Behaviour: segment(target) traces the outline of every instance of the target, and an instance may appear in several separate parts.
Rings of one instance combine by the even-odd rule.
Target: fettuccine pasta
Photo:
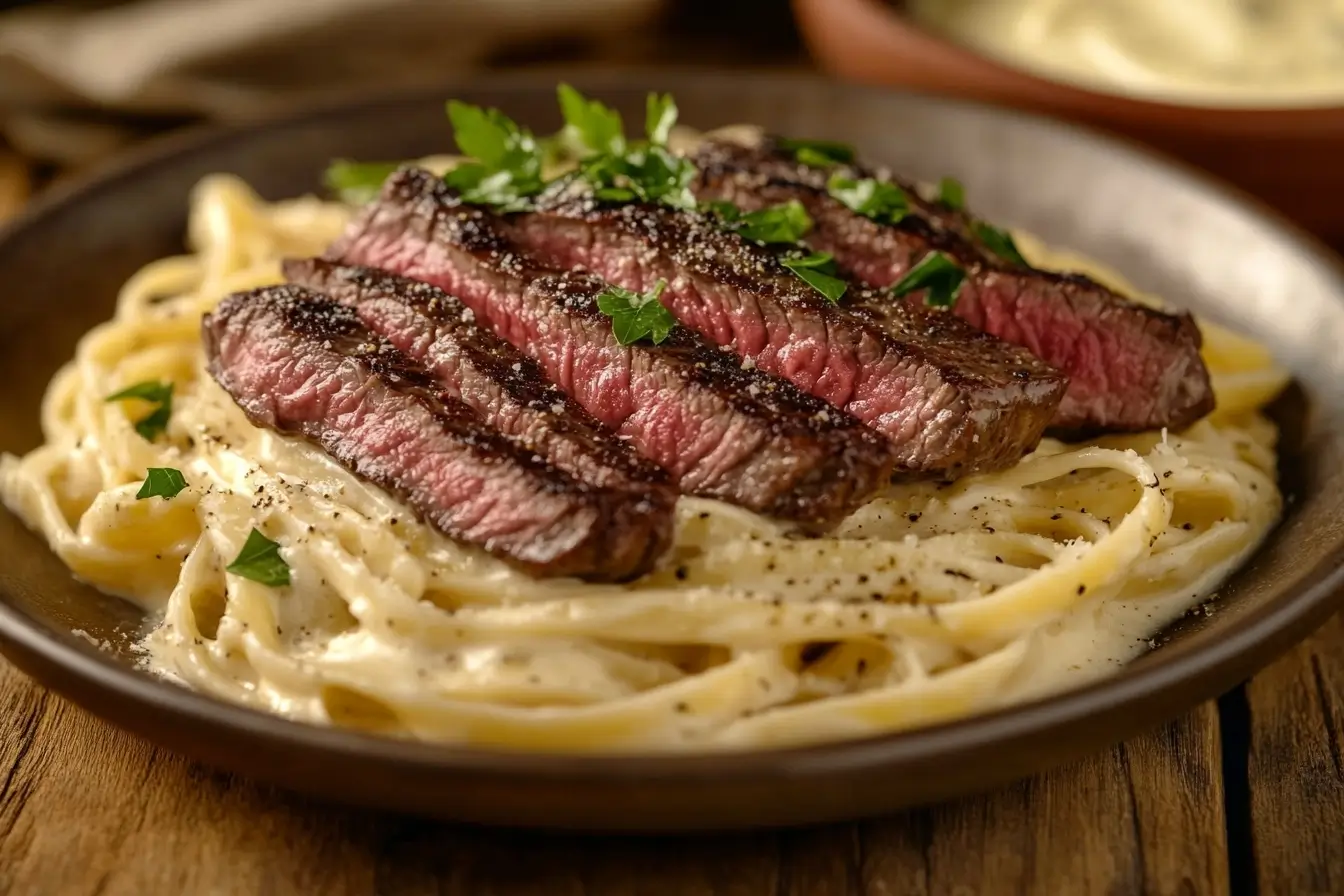
[[[203,370],[200,318],[226,294],[280,281],[279,259],[320,253],[349,220],[350,208],[309,197],[267,205],[235,177],[214,176],[201,183],[192,198],[188,254],[151,263],[124,285],[113,319],[90,332],[50,385],[41,413],[46,443],[25,456],[0,459],[0,495],[84,581],[144,606],[156,621],[144,642],[148,668],[218,697],[298,719],[447,743],[538,751],[633,752],[762,748],[858,737],[937,723],[1089,682],[1147,649],[1149,638],[1203,599],[1252,552],[1279,515],[1274,427],[1257,411],[1287,380],[1260,346],[1204,323],[1219,411],[1185,432],[1158,432],[1070,445],[1047,439],[1015,468],[952,483],[893,485],[824,538],[799,538],[772,521],[718,502],[683,497],[678,506],[675,543],[653,574],[626,586],[536,580],[424,526],[397,502],[306,444],[254,427]],[[105,401],[118,388],[149,379],[174,383],[173,411],[165,437],[149,442],[134,430],[135,403]],[[291,587],[271,587],[224,572],[254,526],[278,543],[293,575]],[[1133,295],[1116,274],[1020,235],[1020,246],[1036,265],[1082,270]],[[189,486],[172,500],[135,498],[148,468],[181,469]]]

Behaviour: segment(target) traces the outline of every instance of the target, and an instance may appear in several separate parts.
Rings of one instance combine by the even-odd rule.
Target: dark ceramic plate
[[[784,77],[698,76],[646,73],[577,80],[639,122],[646,89],[674,90],[687,122],[703,127],[753,120],[785,133],[839,138],[917,178],[958,175],[982,213],[1115,264],[1147,288],[1259,336],[1294,370],[1303,385],[1274,409],[1286,427],[1281,466],[1291,501],[1284,521],[1255,558],[1224,588],[1217,612],[1176,625],[1160,648],[1110,680],[1044,701],[925,730],[829,746],[728,756],[579,758],[483,752],[406,743],[291,723],[201,697],[132,670],[124,645],[144,621],[135,608],[74,583],[61,563],[11,516],[0,511],[0,640],[6,655],[38,679],[112,722],[207,762],[338,800],[489,823],[615,830],[671,830],[795,824],[855,817],[996,785],[1135,734],[1235,685],[1309,632],[1330,612],[1344,554],[1344,280],[1338,260],[1299,233],[1226,190],[1144,153],[1066,126],[985,108]],[[501,107],[540,131],[558,126],[551,79],[504,78],[354,102],[239,131],[165,144],[94,180],[50,196],[0,237],[0,383],[0,450],[25,451],[38,443],[38,403],[48,377],[69,357],[80,333],[110,315],[118,285],[141,264],[181,250],[188,190],[207,172],[236,171],[272,199],[312,190],[331,157],[396,158],[442,151],[451,143],[441,104],[447,95]],[[76,630],[112,646],[100,651]]]

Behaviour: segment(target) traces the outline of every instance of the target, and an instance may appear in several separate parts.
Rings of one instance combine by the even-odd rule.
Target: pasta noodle
[[[1072,687],[1106,674],[1147,648],[1149,637],[1200,601],[1253,550],[1279,516],[1274,427],[1257,411],[1287,380],[1258,345],[1204,323],[1219,410],[1185,432],[1113,437],[1075,446],[1047,439],[1015,468],[948,484],[895,484],[824,538],[798,539],[774,522],[726,504],[681,498],[674,546],[653,574],[624,586],[535,580],[476,550],[457,545],[310,446],[254,427],[203,370],[199,318],[227,293],[280,281],[279,258],[320,253],[348,221],[348,208],[309,197],[267,205],[236,178],[216,175],[201,182],[192,199],[188,255],[153,262],[124,285],[113,319],[89,332],[50,386],[41,411],[46,443],[25,456],[0,459],[0,494],[82,580],[143,605],[157,621],[144,640],[149,668],[209,694],[294,718],[447,743],[546,751],[671,751],[760,748],[856,737],[935,723]],[[150,443],[135,432],[135,405],[104,400],[109,392],[146,379],[175,384],[174,407],[165,437]],[[254,526],[281,545],[293,585],[276,589],[225,572]],[[1114,273],[1021,236],[1022,250],[1038,264],[1079,269],[1132,294]],[[179,468],[190,486],[173,500],[135,498],[150,467]]]

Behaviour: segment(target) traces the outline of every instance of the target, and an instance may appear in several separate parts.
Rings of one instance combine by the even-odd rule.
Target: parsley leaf
[[[678,109],[671,94],[659,94],[650,92],[646,101],[646,133],[649,143],[656,146],[666,146],[670,137],[670,133],[678,118]]]
[[[621,345],[629,345],[649,336],[655,345],[663,342],[677,323],[676,319],[659,301],[659,297],[667,286],[666,281],[660,279],[650,293],[640,294],[611,285],[597,296],[597,304],[600,311],[612,319],[612,331]]]
[[[544,185],[541,175],[543,152],[532,134],[495,109],[486,109],[452,100],[447,106],[457,144],[462,153],[473,157],[475,161],[456,167],[444,176],[447,184],[460,192],[467,203],[493,206],[502,211],[517,211],[528,207],[527,199],[541,191]]]
[[[114,402],[135,399],[147,402],[154,406],[150,413],[133,423],[135,430],[144,439],[151,442],[166,431],[172,411],[173,384],[156,381],[145,381],[134,385],[106,397],[105,402]]]
[[[965,191],[964,186],[959,180],[949,177],[943,177],[939,183],[938,202],[947,207],[957,211],[965,211]]]
[[[570,85],[562,83],[557,86],[557,94],[566,128],[589,153],[622,155],[626,147],[622,118],[619,113],[597,100],[590,100]]]
[[[980,221],[975,221],[972,225],[972,230],[977,239],[988,249],[1000,258],[1013,264],[1025,267],[1030,265],[1022,255],[1011,235],[1006,231]]]
[[[356,162],[337,158],[330,164],[324,174],[324,184],[343,201],[352,204],[363,204],[375,198],[387,177],[399,168],[402,163],[396,162]]]
[[[148,468],[146,478],[136,495],[137,500],[142,500],[157,497],[167,500],[175,497],[188,486],[184,476],[179,470],[172,468]]]
[[[828,181],[828,191],[830,195],[854,211],[880,223],[897,224],[910,210],[909,198],[899,186],[871,178],[855,179],[847,178],[836,172]]]
[[[852,146],[840,142],[821,140],[806,140],[786,138],[779,138],[776,143],[782,150],[793,153],[798,162],[814,167],[830,167],[835,165],[852,163],[855,159],[855,152]]]
[[[837,303],[847,290],[848,282],[836,276],[837,270],[831,253],[823,252],[817,252],[801,257],[786,257],[781,259],[782,264],[833,304]]]
[[[699,204],[699,210],[703,213],[717,217],[724,225],[731,225],[742,217],[742,213],[739,207],[729,200],[710,200]]]
[[[236,559],[226,567],[226,571],[270,587],[289,586],[291,579],[291,570],[280,554],[280,545],[272,541],[254,527]]]
[[[795,244],[814,226],[812,220],[799,200],[794,199],[781,204],[738,216],[732,222],[725,222],[734,229],[745,239],[768,244]]]
[[[907,272],[905,276],[889,289],[894,296],[901,297],[922,289],[927,290],[924,303],[932,307],[951,308],[955,303],[965,280],[965,272],[955,261],[942,252],[932,251]]]

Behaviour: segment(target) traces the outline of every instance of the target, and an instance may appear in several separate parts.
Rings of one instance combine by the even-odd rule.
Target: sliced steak
[[[880,301],[870,308],[853,301],[847,310],[835,306],[781,265],[774,253],[725,231],[705,216],[659,206],[598,204],[586,199],[557,199],[511,221],[518,242],[552,265],[587,268],[628,289],[648,290],[661,278],[670,283],[661,298],[679,320],[719,346],[729,346],[753,364],[854,415],[889,438],[904,472],[952,476],[1009,466],[1037,444],[1065,389],[1065,378],[1024,350],[985,336],[950,315]]]
[[[1214,395],[1200,352],[1201,334],[1188,313],[1169,314],[1129,300],[1086,277],[1042,271],[1000,258],[977,238],[971,218],[964,213],[921,198],[916,190],[877,171],[904,189],[912,210],[896,224],[881,224],[855,212],[827,194],[827,181],[832,171],[800,164],[768,141],[757,148],[726,142],[709,142],[696,154],[701,173],[696,189],[701,199],[725,199],[751,211],[797,198],[814,220],[814,229],[804,238],[813,248],[833,253],[841,266],[865,283],[879,288],[895,284],[932,250],[946,253],[966,271],[967,278],[954,309],[956,314],[976,327],[1027,349],[1070,376],[1069,388],[1052,425],[1073,432],[1132,431],[1186,426],[1213,410]],[[839,169],[858,178],[874,174],[863,169]],[[922,303],[922,294],[912,294],[908,301]]]
[[[353,311],[321,295],[296,286],[280,286],[230,296],[203,320],[203,335],[211,373],[254,423],[315,442],[351,471],[397,495],[426,520],[454,539],[478,546],[538,576],[576,576],[593,580],[623,580],[646,572],[667,543],[666,509],[632,498],[626,490],[593,487],[548,464],[529,449],[496,432],[469,406],[448,394],[399,351],[364,328]]]
[[[679,327],[659,346],[645,341],[622,347],[612,333],[612,321],[597,308],[596,298],[608,285],[592,274],[555,272],[537,265],[505,239],[503,222],[491,213],[461,205],[439,178],[418,169],[405,169],[388,180],[379,201],[369,206],[328,254],[333,259],[383,268],[433,284],[461,299],[485,323],[539,363],[546,376],[644,455],[670,472],[682,491],[735,503],[762,513],[818,527],[834,524],[885,484],[895,463],[889,446],[856,420],[700,341]]]
[[[286,260],[283,269],[288,280],[322,293],[353,309],[364,324],[430,372],[447,393],[469,405],[495,428],[530,447],[554,465],[595,486],[629,490],[633,500],[646,500],[665,523],[665,536],[670,538],[673,506],[678,495],[665,471],[641,457],[547,379],[539,366],[491,330],[477,324],[474,312],[454,297],[429,284],[368,267],[341,265],[320,259]]]

